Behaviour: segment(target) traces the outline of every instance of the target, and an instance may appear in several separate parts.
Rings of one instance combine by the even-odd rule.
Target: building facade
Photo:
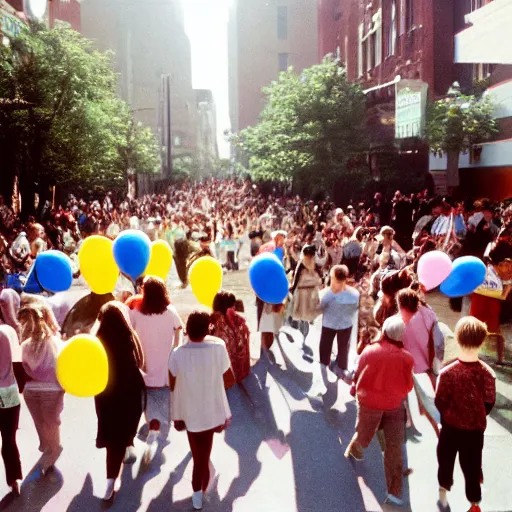
[[[49,0],[49,24],[52,29],[59,22],[68,24],[72,28],[80,33],[81,28],[80,15],[81,0]]]
[[[184,15],[179,0],[170,0],[164,3],[160,0],[83,0],[81,6],[82,33],[93,40],[98,49],[115,51],[115,69],[119,74],[119,89],[121,97],[129,104],[137,121],[152,128],[162,146],[164,171],[171,172],[167,149],[170,143],[173,158],[195,155],[197,134],[196,125],[196,100],[192,85],[192,73],[190,41],[184,30]]]
[[[195,90],[197,115],[197,151],[200,168],[205,173],[213,171],[213,166],[218,158],[219,154],[217,138],[217,121],[216,106],[212,92],[213,91],[202,89]]]
[[[427,98],[431,101],[444,97],[453,83],[458,81],[463,92],[471,93],[484,85],[496,86],[501,97],[506,93],[500,90],[501,82],[512,75],[510,66],[482,63],[456,62],[455,37],[466,28],[466,15],[491,2],[488,0],[318,0],[319,18],[319,57],[329,53],[338,57],[346,66],[349,79],[361,84],[368,96],[368,123],[371,141],[370,164],[371,171],[376,177],[384,160],[406,173],[446,169],[446,159],[436,158],[429,154],[423,131]],[[466,172],[470,161],[472,168],[481,168],[483,164],[472,159],[472,155],[461,155],[461,186],[471,194],[474,188],[475,172]],[[490,146],[481,153],[492,153]]]
[[[230,107],[232,131],[236,132],[256,123],[264,105],[263,88],[278,78],[279,72],[287,70],[290,65],[298,72],[317,63],[318,55],[317,11],[316,3],[311,0],[233,0],[229,21],[228,49],[229,53]]]

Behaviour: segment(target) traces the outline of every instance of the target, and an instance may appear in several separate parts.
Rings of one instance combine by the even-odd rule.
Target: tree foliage
[[[323,62],[303,71],[301,75],[297,75],[292,68],[280,74],[279,78],[264,90],[266,104],[258,124],[248,128],[233,136],[232,140],[245,163],[247,170],[252,177],[259,180],[292,181],[312,194],[317,190],[328,190],[344,173],[349,160],[367,149],[364,126],[365,114],[365,96],[359,86],[348,82],[345,69],[336,61],[327,56]]]
[[[494,114],[495,106],[488,95],[480,99],[472,95],[455,94],[435,102],[429,108],[427,123],[427,135],[431,150],[436,153],[445,153],[450,151],[465,152],[471,149],[472,145],[488,140],[498,131]]]
[[[447,185],[453,190],[459,186],[459,154],[468,152],[473,145],[490,139],[498,130],[494,114],[495,106],[488,96],[479,97],[472,95],[462,95],[455,83],[452,92],[447,98],[439,100],[430,105],[427,118],[427,136],[431,149],[435,154],[447,154]]]
[[[0,108],[0,146],[4,155],[9,153],[7,174],[12,178],[18,175],[25,214],[32,213],[34,193],[37,191],[44,201],[49,186],[56,185],[68,190],[79,188],[116,188],[125,186],[128,169],[133,168],[140,172],[154,172],[158,167],[159,158],[156,143],[150,132],[138,126],[134,128],[130,111],[126,103],[119,99],[116,91],[117,77],[113,68],[111,54],[95,51],[91,42],[69,28],[61,26],[51,30],[34,24],[7,47],[0,48],[0,97],[9,100],[24,100],[26,108],[18,109]]]

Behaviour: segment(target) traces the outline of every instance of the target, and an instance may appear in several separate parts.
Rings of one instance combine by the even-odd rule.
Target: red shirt
[[[496,377],[492,369],[484,361],[468,362],[457,360],[441,370],[438,380],[435,403],[441,415],[442,423],[463,430],[477,430],[484,431],[486,427],[486,417],[494,405],[496,398]]]
[[[363,406],[371,409],[386,410],[398,409],[413,387],[413,375],[414,359],[406,350],[386,341],[382,341],[367,346],[361,355],[355,377],[358,402]]]

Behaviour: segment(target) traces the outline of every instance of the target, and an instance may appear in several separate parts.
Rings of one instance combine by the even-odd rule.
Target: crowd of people
[[[319,349],[323,372],[331,371],[350,386],[358,405],[356,432],[345,455],[359,460],[376,433],[382,445],[389,502],[401,506],[405,428],[414,429],[407,398],[422,376],[426,375],[436,404],[423,403],[426,413],[434,404],[439,416],[430,419],[439,437],[438,455],[440,492],[438,510],[448,511],[447,491],[452,487],[454,459],[459,452],[471,512],[479,511],[483,433],[495,399],[494,372],[478,358],[478,350],[489,336],[496,339],[498,364],[504,363],[505,345],[500,326],[510,315],[508,296],[512,281],[512,209],[485,199],[470,204],[432,196],[426,191],[408,196],[397,191],[390,200],[377,193],[371,200],[338,208],[328,199],[319,202],[305,201],[296,196],[279,194],[265,195],[252,183],[212,179],[169,189],[167,194],[119,200],[109,193],[101,200],[84,201],[70,196],[67,204],[54,209],[44,204],[39,219],[29,218],[25,224],[0,200],[0,262],[5,284],[0,297],[0,347],[0,426],[7,483],[17,494],[22,476],[16,437],[21,391],[37,429],[42,453],[41,472],[51,471],[61,452],[59,429],[64,393],[56,377],[56,359],[63,341],[53,311],[43,298],[13,291],[14,277],[26,272],[40,253],[54,247],[74,259],[76,277],[80,271],[76,255],[84,238],[98,233],[113,239],[124,229],[144,230],[151,240],[164,239],[173,247],[177,275],[185,287],[189,265],[199,257],[209,255],[221,260],[226,272],[235,271],[261,252],[276,251],[290,277],[290,296],[284,304],[267,304],[257,298],[258,329],[262,340],[262,352],[271,356],[271,346],[286,322],[300,331],[306,341],[312,322],[323,317]],[[167,284],[157,278],[147,276],[139,288],[102,306],[94,330],[106,348],[111,370],[106,390],[95,398],[98,421],[97,447],[106,449],[107,501],[118,491],[121,465],[134,459],[133,444],[144,414],[146,449],[143,457],[149,464],[162,441],[168,437],[172,417],[176,430],[186,430],[194,462],[192,502],[200,510],[214,473],[210,460],[214,433],[223,431],[229,424],[231,415],[225,389],[243,382],[250,372],[249,329],[243,315],[244,305],[232,294],[222,291],[215,297],[212,314],[192,313],[185,326],[170,300]],[[501,283],[501,298],[475,294],[450,304],[463,314],[454,334],[460,346],[460,357],[449,365],[444,359],[446,331],[428,303],[428,294],[417,278],[417,263],[424,253],[440,249],[454,258],[463,254],[481,258]],[[354,369],[349,366],[349,347],[355,338],[359,363]],[[336,359],[331,361],[334,338],[337,342]]]

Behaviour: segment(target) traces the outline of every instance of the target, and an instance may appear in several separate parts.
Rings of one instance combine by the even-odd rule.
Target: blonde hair
[[[35,353],[40,352],[49,339],[50,341],[55,333],[50,324],[45,320],[45,316],[43,310],[35,305],[26,306],[21,309],[18,316],[21,326],[22,341],[30,340]]]
[[[458,321],[455,328],[455,336],[459,345],[466,348],[478,348],[483,344],[488,333],[487,329],[487,325],[483,322],[472,316],[467,316]]]

